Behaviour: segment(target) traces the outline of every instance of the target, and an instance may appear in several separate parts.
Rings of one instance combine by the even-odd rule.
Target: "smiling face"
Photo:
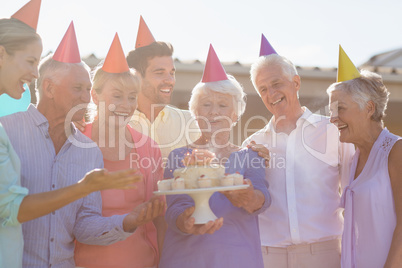
[[[152,104],[170,104],[171,96],[175,82],[175,68],[173,60],[171,56],[165,56],[161,57],[155,57],[148,61],[148,66],[146,70],[145,75],[142,80],[141,94],[148,98]]]
[[[104,85],[100,93],[96,93],[95,90],[92,90],[92,94],[94,102],[99,107],[100,103],[104,103],[105,111],[104,118],[103,115],[99,115],[99,120],[103,120],[107,127],[112,127],[112,123],[114,122],[114,126],[121,127],[126,126],[134,112],[137,107],[137,94],[139,89],[134,86],[134,83],[130,83],[125,86],[111,79],[109,79]]]
[[[233,96],[228,94],[220,93],[208,90],[200,96],[197,106],[195,111],[198,124],[203,134],[211,135],[217,131],[227,130],[228,132],[232,127],[233,123],[237,120],[237,116],[235,113],[234,105]]]
[[[360,106],[354,101],[350,95],[342,91],[337,90],[332,92],[329,97],[331,119],[330,117],[330,122],[337,126],[339,130],[340,140],[341,142],[354,143],[359,142],[362,132],[369,129],[369,126],[371,114],[365,109],[360,109]]]
[[[42,51],[42,44],[40,40],[36,40],[26,45],[25,49],[16,51],[13,55],[9,55],[1,45],[0,48],[0,93],[7,93],[11,98],[20,99],[24,91],[23,84],[25,83],[29,84],[34,79],[38,78],[38,65]]]
[[[265,67],[258,72],[255,79],[255,84],[262,100],[266,107],[275,117],[277,119],[283,116],[292,115],[297,115],[300,110],[300,104],[298,98],[297,93],[300,88],[300,78],[297,74],[291,79],[285,74],[280,66],[276,65],[271,65]]]

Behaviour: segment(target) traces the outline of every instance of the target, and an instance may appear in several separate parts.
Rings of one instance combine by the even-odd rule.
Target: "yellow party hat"
[[[360,73],[340,45],[339,46],[339,58],[338,67],[337,78],[337,82],[341,82],[354,79],[360,77]]]

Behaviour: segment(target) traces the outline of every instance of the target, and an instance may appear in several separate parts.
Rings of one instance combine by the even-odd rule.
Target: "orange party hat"
[[[32,28],[36,31],[38,22],[39,12],[40,12],[41,0],[32,0],[26,4],[21,8],[14,14],[10,17],[17,19],[26,24]]]
[[[126,60],[120,41],[117,33],[116,33],[107,55],[103,64],[103,65],[102,69],[106,72],[111,73],[121,73],[129,71],[129,67]]]
[[[213,82],[225,80],[228,80],[228,78],[225,71],[214,50],[211,44],[210,45],[210,46],[206,63],[203,74],[202,81],[203,82]]]
[[[81,59],[78,47],[75,31],[73,21],[72,21],[69,26],[62,40],[53,56],[53,59],[60,62],[69,63],[77,63],[81,62]]]
[[[156,41],[149,29],[147,25],[143,19],[141,15],[140,17],[140,21],[137,36],[135,48],[143,47],[149,45],[154,42]]]

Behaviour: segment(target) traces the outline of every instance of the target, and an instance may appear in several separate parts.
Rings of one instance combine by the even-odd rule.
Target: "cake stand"
[[[195,219],[195,224],[204,224],[209,221],[213,221],[217,219],[216,215],[214,214],[209,205],[209,200],[211,196],[214,192],[221,191],[225,191],[245,189],[250,186],[247,184],[242,185],[230,186],[213,187],[209,188],[189,189],[178,190],[162,191],[155,191],[154,194],[159,195],[169,195],[186,194],[190,196],[194,201],[195,205],[195,209],[192,215]]]

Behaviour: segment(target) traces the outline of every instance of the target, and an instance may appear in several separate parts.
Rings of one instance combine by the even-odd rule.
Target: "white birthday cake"
[[[173,173],[174,178],[162,180],[158,182],[158,190],[161,191],[191,189],[207,188],[225,186],[243,185],[243,175],[238,173],[230,174],[225,174],[225,167],[219,164],[214,163],[215,155],[209,151],[203,150],[193,150],[193,153],[186,156],[183,160],[185,167],[176,169]]]

